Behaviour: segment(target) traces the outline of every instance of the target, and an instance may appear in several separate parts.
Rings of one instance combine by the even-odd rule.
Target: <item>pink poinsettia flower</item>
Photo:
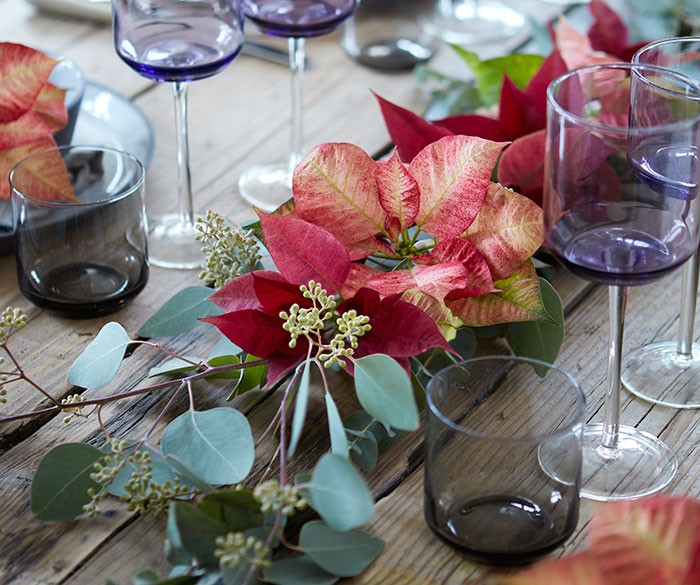
[[[499,183],[525,195],[541,206],[542,200],[546,118],[546,91],[549,83],[565,72],[582,66],[629,60],[633,54],[643,43],[632,45],[628,44],[628,29],[617,13],[601,0],[593,0],[588,4],[594,21],[587,35],[581,34],[563,16],[552,29],[555,48],[523,90],[519,89],[508,76],[504,76],[498,107],[494,115],[466,114],[429,122],[408,110],[377,96],[387,128],[402,160],[409,163],[426,145],[449,135],[463,135],[476,136],[496,141],[512,141],[500,157],[497,173]]]

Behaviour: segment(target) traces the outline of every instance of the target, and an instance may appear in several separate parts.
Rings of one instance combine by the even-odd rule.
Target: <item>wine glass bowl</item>
[[[683,267],[682,276],[679,324],[676,340],[654,342],[636,349],[627,355],[622,373],[622,381],[625,387],[635,395],[650,402],[677,408],[700,408],[700,386],[697,382],[700,378],[700,345],[694,342],[695,317],[697,301],[700,255],[696,252]],[[665,39],[653,42],[639,49],[633,58],[633,62],[661,66],[681,73],[695,80],[700,80],[700,36]]]
[[[246,201],[264,211],[273,211],[292,197],[292,173],[302,156],[303,79],[305,63],[305,39],[330,33],[352,14],[357,0],[243,0],[243,8],[246,16],[263,34],[288,38],[291,87],[291,106],[289,152],[286,160],[269,164],[255,165],[244,172],[239,179],[239,191]]]
[[[658,492],[670,483],[677,469],[675,456],[662,441],[635,428],[619,425],[621,351],[627,286],[647,284],[659,279],[685,262],[697,248],[699,200],[697,194],[700,172],[698,161],[698,102],[700,87],[685,76],[663,68],[619,63],[586,67],[568,73],[553,81],[548,90],[547,142],[545,160],[544,213],[546,246],[574,273],[587,280],[610,286],[610,338],[604,423],[585,427],[582,495],[599,500],[632,499]]]
[[[173,268],[197,268],[201,262],[200,246],[196,241],[195,215],[192,193],[187,120],[187,83],[220,73],[237,55],[243,46],[243,16],[240,0],[113,0],[113,24],[115,49],[120,58],[137,73],[155,81],[172,83],[175,106],[178,176],[179,211],[154,217],[150,221],[149,244],[152,264]]]

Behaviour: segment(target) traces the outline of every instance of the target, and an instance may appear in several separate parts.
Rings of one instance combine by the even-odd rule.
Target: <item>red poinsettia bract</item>
[[[579,33],[563,16],[553,29],[555,48],[523,90],[519,89],[508,76],[504,77],[496,116],[473,114],[460,115],[429,122],[408,110],[377,96],[386,126],[402,160],[408,162],[428,144],[448,135],[464,135],[477,136],[491,140],[513,142],[503,152],[498,165],[498,181],[541,204],[542,198],[546,118],[546,91],[549,83],[567,71],[587,65],[629,60],[634,52],[644,43],[629,46],[627,27],[618,15],[602,0],[592,0],[588,6],[594,19],[587,36]]]
[[[308,307],[298,288],[312,280],[340,299],[339,312],[354,309],[370,318],[371,329],[360,341],[357,357],[379,352],[393,357],[407,366],[407,358],[437,347],[447,349],[456,328],[547,318],[531,256],[543,242],[542,210],[526,198],[489,180],[503,144],[474,137],[450,136],[426,146],[407,167],[395,155],[386,161],[375,161],[359,147],[346,143],[326,143],[315,148],[298,166],[293,176],[294,208],[278,214],[259,213],[265,243],[279,272],[256,272],[234,279],[211,297],[226,313],[208,320],[245,351],[270,360],[270,380],[274,380],[304,358],[309,346],[288,347],[289,338],[278,313],[294,303]]]
[[[24,45],[0,42],[0,175],[7,178],[15,164],[30,154],[57,146],[52,135],[66,124],[67,116],[64,99],[65,91],[49,83],[48,79],[57,61],[41,52]],[[74,197],[65,167],[60,156],[56,155],[56,163],[32,171],[36,179],[31,187],[31,195],[36,198],[48,200],[70,199]],[[9,199],[10,195],[9,186],[6,179],[0,192],[0,198]]]

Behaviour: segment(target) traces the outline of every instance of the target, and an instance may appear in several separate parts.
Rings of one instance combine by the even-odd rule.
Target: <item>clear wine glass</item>
[[[525,15],[519,12],[500,0],[437,0],[435,11],[428,28],[430,33],[440,37],[447,43],[462,45],[469,45],[487,43],[506,40],[524,32],[527,26]]]
[[[243,173],[239,181],[239,191],[245,200],[262,210],[272,211],[291,198],[291,184],[293,170],[301,159],[303,134],[302,130],[303,80],[305,61],[305,39],[330,33],[352,14],[356,0],[242,0],[245,14],[264,34],[288,38],[291,79],[291,110],[289,155],[287,160],[271,164],[254,166]]]
[[[179,208],[177,212],[150,219],[149,254],[152,263],[163,267],[188,269],[198,267],[201,262],[201,250],[194,238],[196,234],[189,156],[187,113],[187,88],[190,81],[209,77],[222,71],[238,54],[243,44],[243,14],[240,0],[112,0],[114,40],[117,53],[124,62],[141,75],[155,81],[172,83],[175,106]]]
[[[627,356],[622,374],[622,381],[625,387],[640,398],[655,403],[678,408],[700,408],[700,345],[693,342],[698,288],[698,271],[700,256],[697,250],[682,269],[681,302],[678,333],[676,341],[659,341],[636,349]],[[700,37],[679,37],[657,41],[646,45],[634,55],[632,62],[661,66],[680,72],[700,82]]]
[[[620,425],[620,377],[624,314],[628,286],[653,282],[684,263],[698,247],[698,185],[700,170],[697,145],[700,126],[695,100],[700,96],[700,87],[690,79],[668,69],[619,62],[571,71],[554,81],[549,88],[544,200],[546,245],[573,273],[589,281],[609,285],[610,309],[610,332],[604,422],[585,426],[582,495],[599,500],[634,499],[657,492],[668,485],[677,471],[676,457],[660,439],[633,427]]]

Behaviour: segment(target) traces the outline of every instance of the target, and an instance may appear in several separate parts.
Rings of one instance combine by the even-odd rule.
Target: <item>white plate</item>
[[[125,98],[100,85],[87,82],[71,144],[76,145],[93,145],[110,147],[128,152],[136,158],[147,168],[152,160],[155,144],[152,126],[146,117],[135,105]],[[12,253],[12,235],[8,233],[11,229],[11,209],[8,201],[0,200],[0,255]]]

